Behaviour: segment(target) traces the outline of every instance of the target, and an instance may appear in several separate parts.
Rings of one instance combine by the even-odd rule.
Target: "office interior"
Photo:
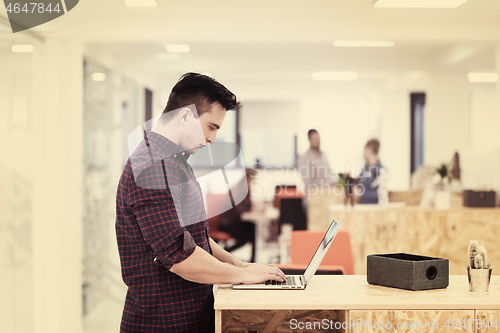
[[[321,150],[327,155],[338,185],[344,173],[356,176],[364,164],[363,151],[366,141],[375,138],[380,141],[380,160],[388,171],[388,204],[380,205],[346,204],[342,186],[310,194],[306,231],[324,232],[334,217],[343,227],[347,240],[338,241],[337,258],[328,263],[331,270],[347,274],[366,274],[366,255],[372,253],[403,252],[450,258],[450,271],[465,275],[465,265],[455,253],[465,253],[469,239],[476,239],[488,247],[492,262],[499,252],[500,208],[463,208],[463,190],[497,191],[495,206],[499,207],[500,175],[500,2],[493,0],[462,0],[453,8],[400,8],[396,5],[378,6],[372,0],[299,2],[281,1],[251,1],[171,2],[163,1],[85,0],[60,18],[13,35],[3,6],[0,16],[0,180],[0,305],[0,332],[78,332],[105,333],[118,331],[126,290],[122,280],[114,227],[116,185],[129,153],[129,135],[142,124],[162,113],[172,87],[184,72],[197,72],[212,76],[234,92],[244,105],[240,111],[228,113],[217,141],[238,144],[245,169],[252,169],[251,208],[244,219],[255,225],[255,261],[291,265],[290,253],[294,221],[282,220],[281,200],[300,199],[303,181],[296,164],[299,156],[309,149],[308,130],[317,129],[321,139]],[[448,195],[442,208],[426,196],[440,165],[449,165],[457,152],[460,158],[460,177],[446,185]],[[227,186],[199,181],[205,193],[224,194]],[[232,252],[243,260],[250,260],[252,244],[248,243]],[[235,244],[230,234],[219,232],[222,245]],[[277,195],[278,190],[291,189],[292,195]]]

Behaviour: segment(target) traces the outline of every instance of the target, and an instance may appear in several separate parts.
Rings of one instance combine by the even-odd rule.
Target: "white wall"
[[[475,150],[484,149],[491,149],[500,148],[500,91],[496,91],[490,87],[490,89],[484,89],[484,87],[480,87],[475,89],[471,94],[470,133],[470,147]]]
[[[34,171],[34,185],[33,247],[34,274],[33,278],[34,290],[34,332],[47,333],[78,332],[82,331],[82,227],[83,173],[83,122],[83,50],[80,43],[72,42],[63,42],[49,37],[45,43],[43,53],[39,57],[34,71],[39,71],[35,85],[38,90],[38,100],[33,114],[34,138],[33,158],[37,166]]]
[[[465,74],[435,74],[432,78],[432,83],[427,92],[427,95],[424,124],[424,136],[425,140],[424,149],[424,160],[427,165],[437,165],[450,162],[455,152],[461,149],[470,147],[471,138],[470,137],[470,85]]]
[[[0,166],[3,170],[0,191],[2,214],[7,214],[7,218],[1,218],[0,243],[8,247],[0,252],[1,290],[0,331],[17,333],[34,332],[46,333],[73,332],[82,332],[81,304],[82,300],[81,267],[82,221],[82,110],[82,49],[79,43],[62,42],[49,37],[43,42],[35,38],[23,41],[36,46],[33,54],[14,54],[4,43],[0,52],[3,67],[0,83],[0,112],[2,131]]]
[[[296,101],[268,101],[248,102],[244,101],[243,107],[240,111],[240,125],[241,143],[245,165],[250,168],[258,158],[263,165],[293,165],[295,161],[295,145],[294,138],[298,133],[300,127],[299,123],[300,117],[300,102]]]
[[[500,121],[500,91],[495,89],[490,85],[478,85],[471,93],[470,128],[470,149],[463,151],[462,166],[462,177],[465,188],[483,187],[485,189],[490,188],[497,191],[497,200],[500,204],[500,133],[499,129]]]
[[[0,61],[2,68],[0,76],[0,233],[0,332],[31,332],[33,328],[33,251],[31,237],[33,227],[33,175],[35,168],[33,161],[33,144],[36,125],[33,119],[34,100],[34,84],[33,69],[35,62],[33,53],[23,54],[14,54],[6,45],[0,45]],[[17,36],[16,42],[37,42],[30,40],[24,40]],[[40,44],[35,44],[37,51],[41,51]]]
[[[447,74],[441,73],[433,76],[431,85],[428,90],[425,114],[425,164],[433,166],[450,162],[455,152],[459,152],[462,156],[461,164],[465,187],[489,186],[500,190],[500,168],[497,155],[500,148],[500,133],[498,129],[500,122],[500,92],[495,89],[495,84],[485,84],[469,83],[466,74]],[[479,172],[478,165],[479,161],[484,161],[483,171]],[[482,174],[474,179],[474,173]],[[466,158],[473,159],[472,161],[466,160]]]
[[[389,179],[388,189],[393,190],[408,190],[410,185],[410,177],[411,145],[410,135],[411,131],[410,116],[410,91],[404,92],[394,92],[384,94],[382,100],[382,117],[380,129],[380,139],[381,145],[380,158],[384,166],[388,169]]]

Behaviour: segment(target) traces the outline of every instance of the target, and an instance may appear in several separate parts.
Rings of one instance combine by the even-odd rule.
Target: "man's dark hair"
[[[308,137],[310,140],[311,135],[315,133],[318,133],[318,131],[314,129],[310,129],[308,132]]]
[[[241,109],[241,105],[234,94],[216,80],[206,75],[190,72],[181,76],[179,80],[173,88],[171,92],[166,106],[162,114],[194,104],[199,116],[210,110],[212,104],[216,102],[220,103],[222,107],[228,111]]]
[[[369,148],[376,154],[378,154],[380,146],[380,143],[378,139],[371,139],[366,143],[365,148]]]

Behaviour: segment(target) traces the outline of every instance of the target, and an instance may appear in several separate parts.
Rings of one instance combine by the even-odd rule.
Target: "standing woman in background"
[[[384,204],[388,202],[388,188],[387,190],[388,177],[387,170],[381,163],[378,155],[380,147],[380,142],[376,139],[371,139],[366,144],[364,150],[364,156],[366,163],[359,176],[358,184],[362,185],[364,189],[363,193],[361,196],[361,204]]]

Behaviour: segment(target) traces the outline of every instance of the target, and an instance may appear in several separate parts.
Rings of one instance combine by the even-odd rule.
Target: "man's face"
[[[196,124],[193,124],[193,127],[197,127],[197,132],[195,128],[192,129],[198,135],[193,135],[193,143],[189,146],[195,147],[186,151],[191,154],[196,153],[199,148],[203,148],[207,144],[215,142],[217,133],[221,127],[225,118],[227,111],[223,108],[221,104],[216,102],[211,105],[211,109],[200,116],[199,119],[196,119]],[[199,128],[203,129],[200,133]]]
[[[320,140],[319,133],[311,133],[311,134],[309,138],[311,148],[315,149],[319,149],[320,145]]]

